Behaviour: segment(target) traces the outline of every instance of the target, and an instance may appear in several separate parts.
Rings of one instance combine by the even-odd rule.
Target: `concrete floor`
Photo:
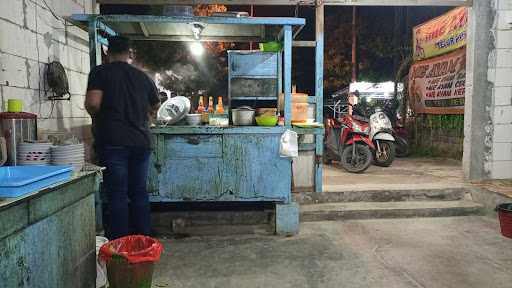
[[[494,192],[509,198],[512,198],[512,180],[508,179],[509,180],[490,180],[478,182],[471,182],[474,186],[482,188],[492,192]]]
[[[348,173],[342,168],[335,165],[324,165],[324,192],[330,192],[355,191],[381,190],[418,189],[431,189],[456,188],[464,186],[464,177],[462,169],[462,163],[458,161],[446,159],[418,158],[397,158],[390,167],[385,168],[372,165],[365,173],[359,174]]]
[[[165,252],[155,271],[153,287],[314,287],[325,287],[364,288],[368,287],[397,288],[413,287],[450,288],[512,288],[512,240],[500,236],[498,223],[491,218],[479,217],[454,217],[450,218],[432,218],[369,220],[338,222],[318,222],[301,224],[301,232],[297,237],[284,238],[260,235],[195,237],[180,239],[161,239],[165,245]]]

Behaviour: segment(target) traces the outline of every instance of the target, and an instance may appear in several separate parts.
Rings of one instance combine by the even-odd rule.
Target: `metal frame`
[[[240,5],[253,5],[270,6],[274,5],[289,6],[304,5],[313,6],[317,4],[314,0],[260,0],[256,1],[252,0],[95,0],[99,4],[110,4],[155,5],[186,5],[209,4]],[[473,0],[326,0],[321,3],[330,6],[473,6]]]
[[[293,39],[300,31],[305,24],[305,20],[301,18],[247,17],[236,18],[214,17],[182,17],[135,15],[91,15],[79,14],[70,16],[69,20],[82,26],[86,24],[89,31],[90,43],[90,54],[91,68],[101,64],[101,45],[109,45],[102,35],[116,35],[115,31],[109,27],[107,23],[137,23],[141,24],[162,22],[173,23],[192,23],[199,22],[209,24],[258,25],[278,25],[284,27],[279,34],[283,37],[284,43],[283,56],[284,54],[283,69],[284,81],[283,85],[285,97],[284,110],[285,126],[275,128],[267,132],[282,131],[286,129],[292,129],[300,134],[310,134],[315,135],[315,145],[302,145],[300,150],[315,150],[315,161],[314,192],[322,192],[322,181],[323,169],[322,165],[323,143],[323,128],[309,129],[300,129],[292,128],[291,122],[292,54],[292,47],[308,47],[315,48],[315,96],[310,98],[310,103],[316,104],[315,117],[317,122],[323,122],[323,76],[324,4],[319,3],[316,8],[316,41],[298,41],[294,43]],[[256,128],[246,128],[261,131],[267,131],[266,129]]]

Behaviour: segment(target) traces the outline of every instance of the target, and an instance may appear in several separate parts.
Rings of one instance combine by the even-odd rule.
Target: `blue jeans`
[[[108,239],[114,239],[132,234],[150,235],[150,211],[149,198],[146,189],[150,150],[145,148],[118,146],[105,146],[98,149],[98,155],[102,166],[106,167],[104,174],[103,187],[106,191],[109,207],[108,211],[110,215],[107,218],[108,226],[106,230]]]

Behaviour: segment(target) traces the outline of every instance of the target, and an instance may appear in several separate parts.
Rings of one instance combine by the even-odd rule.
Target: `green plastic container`
[[[278,117],[276,116],[271,116],[263,115],[261,116],[257,116],[255,119],[258,126],[276,126],[278,121]]]
[[[271,42],[261,43],[259,45],[260,51],[267,52],[278,52],[282,50],[282,45],[280,42],[272,41]]]
[[[23,111],[23,101],[19,99],[8,99],[7,104],[7,111],[10,112],[14,113],[18,113]]]

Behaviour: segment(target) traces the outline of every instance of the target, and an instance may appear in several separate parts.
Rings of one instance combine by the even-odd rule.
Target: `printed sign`
[[[466,45],[468,13],[467,8],[463,7],[459,7],[448,12],[434,19],[414,27],[413,32],[413,46],[414,60],[416,61],[424,59],[428,59],[437,56],[453,51]]]
[[[466,52],[466,48],[462,48],[449,54],[441,56],[431,59],[417,62],[411,66],[409,74],[409,90],[410,104],[416,113],[437,114],[464,114],[465,92]]]

